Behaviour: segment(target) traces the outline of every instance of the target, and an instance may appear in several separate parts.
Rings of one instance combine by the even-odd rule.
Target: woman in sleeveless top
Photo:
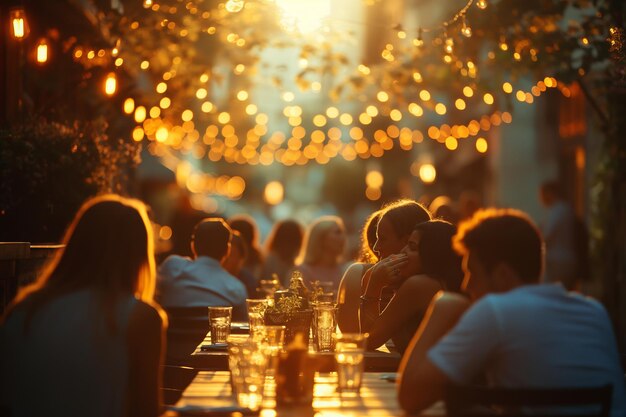
[[[112,195],[90,199],[81,207],[63,239],[65,246],[45,269],[37,282],[23,289],[9,307],[0,327],[0,380],[2,384],[0,403],[13,416],[157,416],[160,411],[159,399],[161,354],[163,348],[164,314],[152,301],[155,287],[155,266],[153,254],[153,238],[145,207],[141,202]]]
[[[370,279],[362,297],[360,316],[362,326],[366,326],[370,335],[368,342],[369,348],[376,348],[391,338],[399,351],[403,353],[424,316],[433,296],[441,290],[459,292],[463,276],[460,257],[453,250],[451,240],[456,232],[456,227],[446,221],[438,220],[431,220],[415,226],[406,245],[400,253],[388,257],[373,267]],[[392,286],[397,288],[393,297],[381,312],[380,304],[382,288]]]
[[[365,221],[361,234],[361,248],[358,261],[349,266],[344,275],[340,283],[337,296],[337,322],[340,329],[343,333],[358,333],[360,329],[358,313],[359,310],[361,290],[361,283],[364,273],[378,261],[378,257],[374,251],[374,246],[376,242],[376,229],[382,210],[378,210],[371,214]]]

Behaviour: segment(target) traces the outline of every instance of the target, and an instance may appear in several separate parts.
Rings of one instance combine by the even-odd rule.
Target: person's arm
[[[127,345],[129,354],[128,415],[139,417],[154,417],[160,415],[160,389],[162,385],[161,374],[165,341],[165,330],[167,319],[159,309],[139,301],[131,314],[127,331]]]
[[[350,266],[343,276],[338,289],[337,300],[337,322],[340,329],[343,333],[358,333],[360,328],[358,315],[359,309],[361,289],[361,280],[363,271],[368,265],[361,263],[355,263]]]
[[[373,324],[380,315],[381,296],[383,288],[391,284],[395,275],[394,271],[402,268],[407,262],[405,255],[394,255],[379,262],[367,271],[364,275],[362,281],[362,294],[360,302],[359,315],[360,329],[361,333],[369,332]]]
[[[368,347],[373,349],[377,348],[383,344],[406,326],[407,322],[414,320],[421,313],[426,311],[433,297],[441,288],[440,284],[435,280],[424,275],[408,277],[405,282],[401,285],[382,313],[373,321],[369,329]]]
[[[398,397],[401,407],[409,413],[417,412],[426,408],[436,401],[442,398],[445,385],[449,380],[448,376],[430,361],[427,357],[427,352],[434,345],[453,327],[468,308],[470,304],[466,298],[456,294],[440,292],[434,297],[418,330],[409,345],[401,361],[399,368]]]

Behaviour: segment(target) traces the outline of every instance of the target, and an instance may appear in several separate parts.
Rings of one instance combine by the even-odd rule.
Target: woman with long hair
[[[336,291],[342,276],[345,269],[342,260],[346,242],[346,234],[344,225],[341,219],[336,216],[322,216],[313,222],[307,229],[304,240],[304,244],[301,255],[301,261],[297,263],[296,270],[300,271],[303,277],[305,284],[310,285],[315,281],[324,282],[331,282],[333,291]]]
[[[374,246],[376,242],[376,229],[382,210],[377,210],[370,215],[366,220],[361,231],[361,246],[358,261],[349,266],[342,278],[339,287],[337,297],[337,320],[340,330],[345,333],[358,333],[360,328],[358,314],[360,302],[359,296],[361,295],[361,281],[366,271],[378,261],[378,257],[374,251]]]
[[[399,253],[388,257],[372,268],[372,274],[361,299],[360,317],[362,330],[370,333],[368,343],[371,348],[376,348],[391,338],[399,352],[404,351],[418,327],[434,295],[441,290],[459,292],[463,276],[460,257],[453,251],[451,239],[456,234],[456,227],[446,221],[438,220],[432,220],[415,225],[407,243]],[[393,297],[385,307],[381,309],[381,296],[383,288],[391,286],[397,288]]]
[[[289,273],[293,268],[297,257],[301,249],[302,245],[304,232],[302,227],[296,220],[284,220],[276,223],[265,243],[265,261],[262,270],[261,279],[270,279],[274,273],[278,276],[281,283],[285,288],[289,285]]]
[[[50,263],[37,281],[20,292],[5,314],[0,331],[0,379],[2,383],[1,405],[7,407],[11,415],[82,416],[157,416],[159,412],[160,378],[165,320],[162,311],[153,302],[155,283],[155,268],[152,231],[143,203],[115,195],[106,195],[91,199],[82,205],[62,240],[65,246]]]

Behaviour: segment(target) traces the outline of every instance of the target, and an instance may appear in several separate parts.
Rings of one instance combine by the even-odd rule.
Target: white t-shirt
[[[539,285],[525,285],[505,293],[487,295],[473,305],[462,317],[457,325],[428,352],[428,359],[455,383],[467,384],[484,372],[490,385],[501,387],[521,387],[532,388],[600,386],[609,383],[613,384],[612,416],[626,416],[626,402],[623,377],[616,342],[608,315],[599,302],[574,293],[569,293],[559,284],[543,284]]]

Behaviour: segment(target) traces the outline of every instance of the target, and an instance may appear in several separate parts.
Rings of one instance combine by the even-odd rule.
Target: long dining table
[[[282,406],[276,404],[275,385],[272,379],[267,377],[264,392],[264,397],[259,417],[350,417],[362,416],[393,417],[406,416],[400,407],[397,399],[393,373],[366,372],[363,377],[362,386],[359,394],[355,396],[343,396],[337,392],[337,373],[331,373],[316,373],[312,405]],[[238,408],[230,384],[230,373],[226,371],[201,371],[187,388],[178,402],[164,415],[168,417],[183,416],[240,416],[250,414],[246,410]],[[442,403],[437,403],[422,412],[420,416],[445,416],[445,408]]]
[[[214,348],[211,344],[210,331],[186,361],[185,365],[202,370],[207,370],[224,371],[228,370],[228,353],[226,347]],[[384,345],[378,349],[366,352],[364,356],[364,369],[368,372],[393,372],[397,371],[401,358],[400,354],[396,352],[392,352]],[[334,371],[336,368],[333,352],[314,352],[310,347],[310,352],[317,357],[319,365],[319,371],[326,372]],[[235,338],[247,338],[246,332],[238,332],[230,335]]]

